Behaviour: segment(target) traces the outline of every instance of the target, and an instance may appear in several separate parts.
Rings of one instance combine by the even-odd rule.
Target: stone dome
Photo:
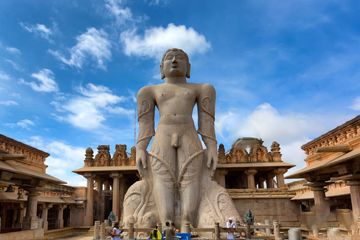
[[[93,154],[93,151],[91,147],[88,147],[86,150],[86,154]]]
[[[234,149],[240,150],[248,148],[251,148],[256,145],[261,145],[263,141],[261,139],[250,137],[243,137],[238,139],[233,143],[231,148]]]

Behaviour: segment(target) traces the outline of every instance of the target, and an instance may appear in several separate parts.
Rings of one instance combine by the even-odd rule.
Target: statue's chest
[[[196,99],[196,93],[194,90],[186,88],[176,88],[169,90],[170,89],[165,89],[160,91],[156,93],[156,102],[160,105],[164,104],[165,103],[175,103],[180,105],[184,103],[185,104],[194,103]]]

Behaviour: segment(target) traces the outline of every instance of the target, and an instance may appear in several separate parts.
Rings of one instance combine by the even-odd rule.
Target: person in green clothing
[[[151,232],[149,238],[150,239],[162,239],[162,234],[159,232],[157,228],[158,228],[156,225],[155,227]]]

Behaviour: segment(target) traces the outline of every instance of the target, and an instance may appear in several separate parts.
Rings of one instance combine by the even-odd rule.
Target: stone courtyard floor
[[[92,240],[93,238],[92,236],[80,235],[75,235],[71,236],[58,238],[53,239],[55,240]]]

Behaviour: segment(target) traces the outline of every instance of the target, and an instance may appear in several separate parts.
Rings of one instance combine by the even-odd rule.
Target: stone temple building
[[[337,227],[343,232],[354,233],[359,230],[356,222],[360,215],[360,116],[351,120],[303,145],[302,149],[306,152],[306,167],[285,177],[289,179],[304,179],[286,184],[284,183],[284,174],[295,165],[283,161],[279,143],[273,142],[268,150],[261,139],[253,138],[239,138],[227,151],[221,143],[218,150],[219,162],[214,178],[220,185],[225,187],[233,201],[240,216],[244,216],[247,209],[251,210],[257,222],[263,223],[267,220],[279,220],[283,229],[291,227],[302,227],[315,235],[327,227]],[[126,145],[116,145],[112,152],[109,145],[99,145],[96,153],[90,148],[86,149],[83,167],[73,171],[87,178],[87,187],[73,187],[65,185],[65,182],[46,173],[45,161],[49,154],[0,134],[0,239],[15,239],[8,235],[14,232],[23,239],[32,239],[36,236],[46,236],[60,230],[71,231],[76,228],[88,231],[96,220],[104,221],[112,210],[117,220],[121,221],[125,194],[129,187],[140,178],[135,164],[136,148],[132,147],[129,154]]]
[[[0,134],[0,221],[1,225],[0,230],[0,239],[7,239],[2,234],[12,232],[25,231],[24,234],[31,238],[33,233],[38,236],[43,236],[45,231],[73,226],[83,225],[82,221],[84,209],[86,188],[82,187],[74,187],[63,185],[67,183],[46,173],[47,166],[45,161],[49,154],[40,150],[5,136]],[[11,239],[21,239],[22,235],[17,234]]]
[[[298,213],[299,215],[299,208],[295,202],[289,200],[295,196],[295,191],[289,192],[284,182],[284,174],[287,170],[295,165],[283,162],[281,158],[280,145],[274,141],[271,147],[271,151],[268,151],[261,139],[251,138],[240,138],[232,146],[230,150],[225,151],[223,143],[219,147],[219,163],[214,178],[220,185],[227,188],[241,216],[243,216],[246,210],[250,208],[259,220],[284,218],[283,224],[287,225],[299,224]],[[113,211],[117,220],[121,220],[124,198],[129,187],[134,183],[139,180],[139,175],[137,170],[135,161],[136,157],[136,148],[132,146],[130,154],[126,152],[128,146],[124,145],[116,145],[114,153],[111,155],[109,145],[98,145],[98,151],[95,156],[92,149],[88,148],[85,154],[84,167],[72,171],[82,175],[87,179],[87,196],[85,216],[86,221],[85,225],[91,225],[96,220],[102,221],[108,217],[110,211]],[[287,209],[292,209],[293,213],[290,214],[282,207],[287,205]]]
[[[337,127],[307,143],[301,147],[305,152],[307,156],[305,160],[307,167],[285,177],[288,179],[299,178],[304,178],[305,180],[300,181],[289,184],[289,188],[296,191],[296,196],[291,200],[298,202],[301,207],[301,215],[302,223],[310,229],[317,229],[322,227],[331,226],[342,227],[345,229],[354,231],[356,227],[356,223],[360,215],[360,115],[353,119]]]

